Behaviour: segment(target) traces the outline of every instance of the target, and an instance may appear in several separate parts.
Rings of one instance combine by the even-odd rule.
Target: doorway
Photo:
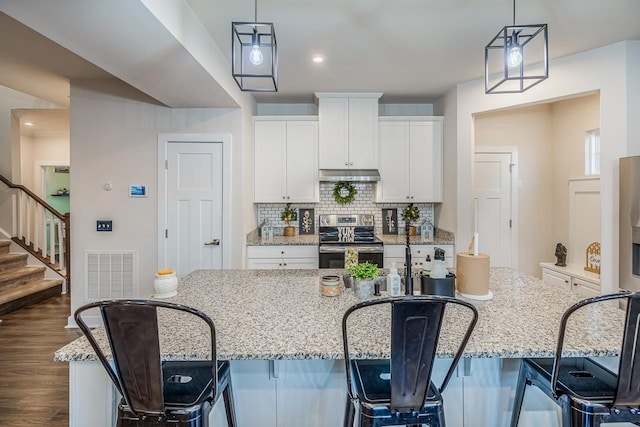
[[[182,277],[197,269],[222,269],[229,265],[231,243],[229,238],[230,218],[229,205],[230,179],[228,146],[230,142],[230,135],[167,134],[159,136],[158,210],[159,214],[158,247],[158,268],[170,267],[175,269],[178,276]]]
[[[515,184],[517,180],[517,149],[502,147],[476,147],[474,161],[473,193],[475,212],[475,229],[479,237],[479,252],[489,254],[491,267],[508,267],[516,269],[518,265],[517,224],[517,188]]]

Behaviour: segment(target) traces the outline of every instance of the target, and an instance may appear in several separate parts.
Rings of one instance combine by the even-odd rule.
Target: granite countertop
[[[318,289],[321,275],[343,272],[328,270],[198,270],[180,280],[178,296],[166,300],[195,307],[210,315],[216,324],[218,355],[219,359],[342,359],[341,318],[346,309],[358,301],[350,289],[335,297],[322,297]],[[550,357],[554,352],[559,322],[563,311],[581,298],[576,294],[507,268],[492,268],[490,288],[495,297],[490,301],[471,301],[479,310],[479,321],[465,351],[464,357],[493,358]],[[624,313],[611,305],[590,308],[577,318],[566,338],[565,351],[566,356],[616,356],[619,350]],[[174,315],[165,314],[160,319],[164,331],[161,335],[163,357],[168,360],[207,358],[207,345],[197,328]],[[361,357],[388,357],[389,309],[378,306],[376,311],[354,321],[351,331],[354,351]],[[462,311],[455,307],[446,313],[437,355],[449,358],[455,350],[464,322]],[[56,361],[97,360],[83,336],[54,353]]]

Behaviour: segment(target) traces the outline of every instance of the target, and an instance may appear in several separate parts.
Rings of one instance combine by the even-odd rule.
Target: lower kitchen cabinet
[[[440,245],[442,244],[431,244],[427,245],[411,245],[412,263],[414,268],[426,268],[426,256],[429,255],[433,263],[434,250],[437,246],[445,251],[445,260],[447,268],[454,268],[454,245],[450,244]],[[395,261],[398,268],[403,268],[405,263],[405,246],[401,245],[384,245],[384,266],[390,268]]]
[[[585,271],[579,266],[569,264],[565,267],[561,267],[551,263],[540,263],[542,270],[542,280],[548,283],[555,284],[576,293],[585,298],[597,296],[601,294],[599,275]]]
[[[272,246],[247,246],[247,269],[318,269],[318,246],[312,245],[274,245]]]

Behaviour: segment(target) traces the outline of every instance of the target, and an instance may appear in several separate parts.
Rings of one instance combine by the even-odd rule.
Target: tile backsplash
[[[333,199],[333,189],[335,184],[322,182],[320,186],[320,203],[292,203],[293,208],[314,208],[314,223],[317,224],[318,215],[323,214],[374,214],[376,233],[382,233],[382,208],[398,208],[399,227],[404,224],[400,219],[401,211],[408,203],[375,203],[376,183],[354,183],[357,193],[353,202],[347,205],[340,205]],[[286,226],[280,218],[280,213],[285,205],[281,202],[271,204],[258,204],[258,225],[266,218],[277,228]],[[420,226],[426,219],[433,224],[434,216],[434,208],[432,203],[414,203],[420,210],[420,219],[411,225]],[[403,227],[399,231],[401,235],[404,231]]]

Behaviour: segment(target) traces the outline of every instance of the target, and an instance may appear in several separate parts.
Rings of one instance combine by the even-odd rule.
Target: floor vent
[[[87,290],[87,300],[93,300],[116,298],[134,298],[137,294],[137,251],[85,251],[85,262]]]

